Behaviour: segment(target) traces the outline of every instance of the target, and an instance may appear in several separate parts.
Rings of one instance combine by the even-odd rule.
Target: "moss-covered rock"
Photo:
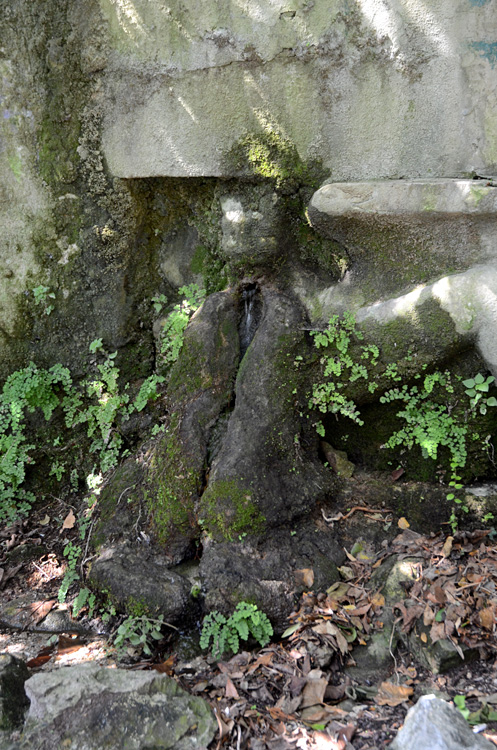
[[[235,488],[242,493],[241,497],[248,495],[269,528],[276,527],[308,513],[329,488],[331,479],[318,458],[318,440],[300,408],[300,400],[305,371],[295,367],[295,358],[305,351],[304,317],[301,308],[295,300],[269,286],[261,288],[262,316],[254,337],[240,365],[235,384],[234,407],[227,424],[225,437],[210,467],[209,484],[215,490],[207,495],[210,517],[221,517],[225,511],[225,493],[219,494],[219,508],[215,506],[216,488]]]
[[[201,499],[199,507],[199,522],[204,530],[214,538],[231,541],[238,536],[243,536],[247,534],[259,534],[264,531],[265,519],[256,505],[252,500],[249,488],[243,488],[234,480],[221,480],[210,482]]]

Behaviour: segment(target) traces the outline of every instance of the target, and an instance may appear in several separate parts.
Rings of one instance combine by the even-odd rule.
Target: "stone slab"
[[[411,0],[363,0],[351,6],[342,0],[316,0],[312,2],[245,0],[193,0],[153,3],[143,0],[127,3],[99,0],[111,49],[107,71],[103,144],[110,171],[119,177],[180,176],[237,176],[237,170],[227,157],[231,148],[247,132],[263,135],[269,129],[293,141],[303,159],[319,157],[336,180],[457,175],[479,171],[492,173],[497,164],[497,79],[494,72],[497,17],[489,3],[471,3],[466,0],[430,0],[422,5]]]

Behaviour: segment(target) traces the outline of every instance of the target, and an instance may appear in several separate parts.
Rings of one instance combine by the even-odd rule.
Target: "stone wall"
[[[89,342],[100,336],[109,350],[119,350],[120,364],[132,378],[146,374],[153,367],[152,296],[163,293],[172,301],[179,285],[195,279],[214,290],[248,273],[273,274],[286,265],[285,283],[295,290],[315,320],[328,313],[338,297],[328,304],[330,283],[362,262],[334,232],[314,232],[304,219],[304,207],[322,180],[341,181],[489,176],[497,171],[496,45],[497,23],[492,0],[227,0],[154,1],[144,0],[14,0],[0,5],[2,94],[0,169],[0,339],[3,353],[0,378],[31,359],[44,366],[60,360],[82,373]],[[355,308],[439,277],[413,261],[411,273],[386,289],[379,283],[348,299]],[[56,298],[37,304],[34,291],[42,286]],[[456,255],[464,255],[463,241]]]

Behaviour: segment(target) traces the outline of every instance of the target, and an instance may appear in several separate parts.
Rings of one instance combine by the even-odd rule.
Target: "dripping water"
[[[242,286],[241,293],[240,318],[238,325],[240,352],[240,363],[254,337],[262,316],[262,298],[257,284],[253,283]],[[210,432],[207,450],[207,465],[212,466],[223,446],[228,429],[229,421],[235,406],[235,391],[233,391],[230,401],[220,414]]]
[[[240,360],[244,355],[253,339],[260,320],[260,304],[259,291],[256,284],[251,284],[244,287],[242,291],[242,301],[243,305],[239,327],[240,351]]]

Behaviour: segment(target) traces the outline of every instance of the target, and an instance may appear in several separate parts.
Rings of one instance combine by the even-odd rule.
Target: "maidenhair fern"
[[[240,646],[240,639],[246,641],[252,636],[262,647],[268,643],[273,633],[273,629],[267,615],[259,610],[256,605],[245,602],[240,602],[235,609],[231,616],[227,618],[217,611],[213,611],[204,619],[200,641],[200,647],[207,650],[211,644],[213,657],[218,658],[228,651],[238,653]]]

